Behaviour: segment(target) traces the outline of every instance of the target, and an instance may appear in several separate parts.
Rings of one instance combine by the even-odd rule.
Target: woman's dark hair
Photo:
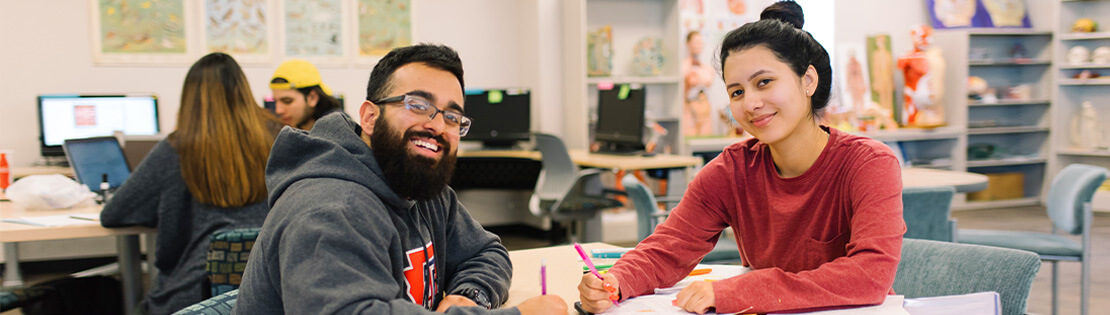
[[[373,68],[368,81],[366,100],[375,102],[390,95],[385,95],[390,88],[392,75],[397,69],[407,64],[420,62],[430,67],[452,73],[458,80],[461,87],[465,90],[461,60],[456,51],[447,46],[430,44],[418,44],[411,46],[397,48],[386,54]]]
[[[804,23],[804,18],[801,6],[793,1],[779,1],[768,7],[761,13],[759,21],[746,24],[726,34],[721,45],[719,60],[723,78],[724,63],[729,55],[758,46],[766,47],[774,53],[779,60],[787,64],[797,75],[802,76],[811,64],[816,70],[819,78],[817,87],[811,99],[811,113],[816,117],[820,110],[827,106],[830,95],[832,78],[830,60],[827,51],[807,32],[801,29]]]

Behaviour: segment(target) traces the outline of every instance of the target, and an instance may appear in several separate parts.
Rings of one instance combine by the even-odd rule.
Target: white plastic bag
[[[92,192],[85,186],[65,176],[57,174],[49,175],[33,175],[22,178],[12,183],[6,192],[7,196],[11,201],[28,209],[55,209],[68,208],[76,206],[94,206],[96,194]]]

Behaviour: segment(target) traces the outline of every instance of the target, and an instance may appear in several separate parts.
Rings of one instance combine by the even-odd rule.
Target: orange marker
[[[689,276],[693,276],[707,274],[711,272],[713,270],[710,268],[704,268],[702,269],[695,269],[689,273]]]

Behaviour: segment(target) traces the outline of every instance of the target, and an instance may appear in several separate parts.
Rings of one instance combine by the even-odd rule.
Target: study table
[[[577,287],[581,279],[583,265],[576,251],[571,244],[557,246],[511,251],[509,253],[513,268],[512,280],[509,291],[508,299],[503,305],[508,307],[517,305],[528,299],[541,294],[540,275],[541,260],[546,260],[547,284],[547,293],[557,295],[566,300],[568,307],[568,314],[575,314],[573,303],[579,300],[579,295]],[[604,243],[595,242],[581,244],[585,251],[601,248],[616,248],[616,246]],[[594,262],[601,264],[600,260]]]
[[[0,243],[4,243],[5,269],[3,287],[21,287],[23,283],[18,264],[18,243],[23,242],[88,238],[110,236],[116,236],[117,240],[118,259],[121,273],[125,312],[130,314],[133,308],[141,299],[143,292],[139,234],[155,232],[153,228],[139,227],[105,228],[100,225],[99,221],[88,221],[88,223],[62,226],[38,226],[18,223],[0,222]],[[61,215],[98,215],[103,207],[96,206],[66,209],[30,210],[9,201],[0,201],[0,219],[5,219]]]
[[[987,188],[988,180],[987,176],[980,174],[967,172],[921,168],[902,168],[902,179],[904,188],[915,187],[935,187],[950,186],[955,187],[956,193],[964,193],[981,191]]]

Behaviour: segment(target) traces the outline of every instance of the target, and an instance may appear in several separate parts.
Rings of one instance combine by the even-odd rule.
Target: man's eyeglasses
[[[441,110],[436,107],[429,101],[423,97],[412,95],[400,95],[383,99],[373,102],[379,105],[398,102],[402,102],[405,108],[415,114],[423,116],[428,116],[430,120],[435,118],[437,114],[441,113],[447,126],[454,128],[459,128],[459,136],[466,136],[472,123],[471,119],[456,111],[448,110]]]

